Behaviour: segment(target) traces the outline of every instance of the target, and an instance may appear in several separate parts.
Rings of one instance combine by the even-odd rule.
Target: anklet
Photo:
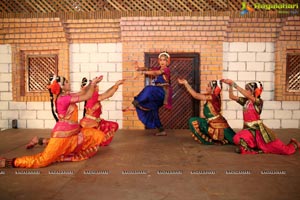
[[[43,142],[44,138],[39,138],[38,140],[38,144],[41,145],[43,145]]]

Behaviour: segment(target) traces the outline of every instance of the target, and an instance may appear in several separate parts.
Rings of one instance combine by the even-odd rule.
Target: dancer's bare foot
[[[134,111],[136,110],[135,107],[127,107],[121,110],[123,111],[121,112]]]
[[[162,132],[158,132],[153,135],[157,136],[167,136],[167,133],[164,131],[160,131]]]
[[[37,145],[39,140],[40,139],[36,136],[34,136],[31,140],[26,146],[26,149],[30,149]]]
[[[5,168],[5,163],[6,159],[2,157],[0,157],[0,168]]]

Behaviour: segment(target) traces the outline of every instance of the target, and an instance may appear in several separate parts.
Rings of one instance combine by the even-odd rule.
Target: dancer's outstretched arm
[[[178,83],[184,85],[189,93],[191,94],[193,98],[200,100],[207,100],[206,97],[206,95],[199,93],[196,92],[189,84],[186,79],[182,79],[178,78]]]
[[[231,94],[230,98],[233,100],[237,100],[240,98],[234,95],[233,94],[232,87],[234,87],[236,89],[244,96],[248,99],[252,101],[253,102],[255,102],[256,98],[249,93],[244,89],[239,86],[233,81],[230,79],[222,79],[222,83],[223,82],[231,86],[229,89],[229,94]]]
[[[125,81],[125,79],[123,79],[118,81],[117,81],[114,86],[113,86],[103,93],[101,94],[99,94],[98,99],[98,101],[102,101],[109,98],[113,96],[118,89],[120,85],[122,85]]]

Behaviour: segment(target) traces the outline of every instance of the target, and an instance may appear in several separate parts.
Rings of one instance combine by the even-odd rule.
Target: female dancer
[[[170,55],[166,52],[161,52],[158,57],[160,66],[151,70],[147,70],[143,68],[138,67],[135,69],[143,74],[154,76],[155,78],[152,85],[147,85],[138,95],[134,97],[134,101],[132,103],[134,107],[129,107],[123,110],[124,111],[132,110],[136,110],[138,116],[141,121],[147,128],[152,129],[156,128],[159,131],[154,135],[159,136],[165,136],[168,134],[164,130],[163,126],[160,120],[159,113],[159,108],[164,105],[167,109],[171,109],[171,102],[172,92],[170,80],[171,76],[168,66],[170,63]]]
[[[193,117],[189,119],[189,126],[192,132],[192,137],[200,143],[205,144],[229,144],[227,143],[233,144],[233,137],[235,133],[231,128],[224,117],[221,114],[221,100],[220,93],[222,89],[222,83],[218,80],[211,81],[208,85],[206,89],[206,93],[204,94],[198,93],[188,84],[187,80],[183,79],[178,79],[179,83],[184,85],[189,93],[196,99],[206,101],[205,105],[203,110],[205,118]]]
[[[91,98],[85,102],[84,117],[80,120],[80,124],[83,129],[88,128],[94,128],[102,131],[106,136],[107,134],[107,139],[101,143],[101,146],[105,146],[109,145],[113,138],[115,133],[118,129],[118,123],[116,122],[104,120],[105,119],[99,118],[102,113],[102,108],[101,101],[102,101],[109,98],[113,96],[121,84],[123,84],[125,80],[120,80],[115,83],[115,85],[108,89],[108,90],[101,94],[97,93],[99,92],[99,87],[95,85],[95,89],[92,98]],[[82,84],[81,86],[83,90],[85,90],[88,82],[86,78],[82,78]]]
[[[95,90],[92,97],[87,101],[85,101],[84,115],[80,122],[81,127],[86,128],[95,128],[102,131],[108,137],[105,141],[101,143],[101,146],[107,146],[113,140],[114,134],[118,129],[118,124],[115,122],[105,120],[99,117],[102,113],[102,108],[101,101],[112,97],[117,90],[119,85],[123,84],[124,80],[118,80],[115,85],[102,94],[98,94],[99,90],[98,84],[95,86]],[[49,138],[45,138],[34,136],[31,140],[26,146],[27,149],[31,149],[38,144],[42,146],[43,145],[47,145],[49,141]],[[89,86],[88,84],[88,80],[84,77],[82,80],[81,88],[81,92],[86,92]],[[54,118],[57,119],[57,117],[54,113]]]
[[[70,83],[63,77],[55,76],[51,82],[50,87],[52,93],[57,96],[54,102],[56,106],[58,121],[53,129],[48,143],[43,152],[30,156],[19,157],[11,159],[0,158],[0,167],[36,168],[44,167],[50,165],[51,163],[63,161],[79,161],[87,159],[95,155],[101,142],[105,139],[105,135],[99,130],[96,134],[93,128],[93,130],[88,129],[84,131],[80,131],[80,126],[77,121],[78,119],[78,109],[76,103],[91,99],[96,84],[102,80],[102,77],[94,78],[86,92],[87,93],[80,93],[70,94]]]
[[[243,106],[244,128],[235,135],[233,139],[235,144],[239,146],[237,152],[244,154],[249,154],[268,153],[289,155],[295,153],[297,148],[299,148],[299,143],[295,139],[291,139],[289,143],[286,145],[280,140],[276,138],[275,134],[267,127],[263,123],[260,117],[262,111],[263,105],[263,101],[260,97],[263,90],[262,82],[253,82],[246,84],[245,89],[239,87],[236,83],[229,79],[223,79],[222,81],[230,86],[229,89],[229,95],[230,99],[234,100],[238,103]],[[233,94],[233,87],[239,91],[244,97],[238,97]]]

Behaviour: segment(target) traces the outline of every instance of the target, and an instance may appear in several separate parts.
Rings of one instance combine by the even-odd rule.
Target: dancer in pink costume
[[[277,138],[276,137],[272,130],[267,127],[260,118],[263,106],[263,101],[260,97],[263,90],[263,84],[259,81],[246,84],[245,89],[240,87],[233,81],[229,79],[223,79],[222,81],[230,86],[229,89],[229,95],[230,99],[234,100],[238,103],[243,106],[243,110],[244,128],[235,135],[233,139],[234,143],[239,147],[237,151],[242,154],[250,154],[267,153],[289,155],[294,154],[299,147],[299,142],[295,139],[293,137],[287,145]],[[233,94],[233,87],[239,91],[244,97],[238,97]]]

